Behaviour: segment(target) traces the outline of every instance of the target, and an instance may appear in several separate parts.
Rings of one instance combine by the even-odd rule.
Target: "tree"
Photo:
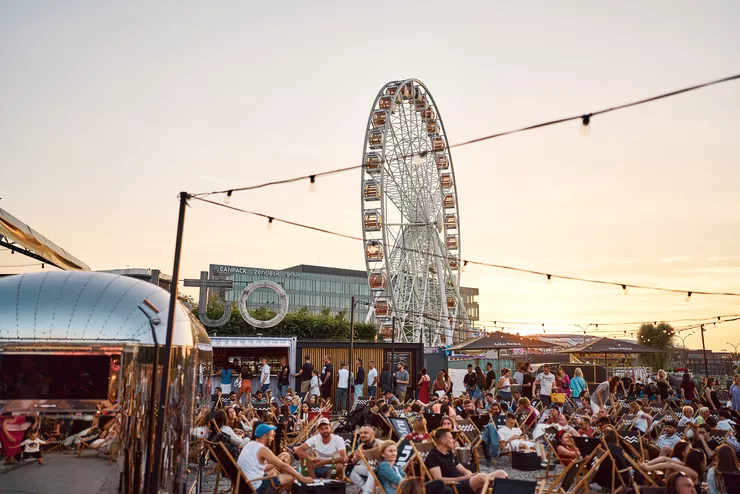
[[[656,371],[662,368],[670,359],[674,349],[673,340],[675,332],[672,326],[669,324],[661,322],[656,325],[651,323],[646,323],[640,326],[638,333],[638,342],[642,345],[661,350],[661,353],[644,354],[640,356],[640,361],[651,368]]]

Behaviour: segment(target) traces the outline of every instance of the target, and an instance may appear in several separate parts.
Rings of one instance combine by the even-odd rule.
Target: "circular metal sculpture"
[[[380,324],[382,335],[389,340],[394,330],[397,341],[421,341],[433,345],[452,343],[453,331],[469,326],[469,320],[459,291],[461,237],[456,185],[452,160],[444,127],[437,107],[427,88],[417,79],[387,83],[379,92],[373,104],[365,134],[361,183],[362,224],[366,265],[373,304],[369,317],[374,313]]]
[[[239,304],[239,310],[244,320],[254,327],[263,329],[273,327],[281,322],[288,312],[289,306],[286,291],[278,284],[271,281],[259,281],[250,284],[244,289],[240,297]],[[258,320],[251,316],[248,310],[247,302],[251,293],[260,288],[266,288],[271,289],[276,292],[280,300],[280,307],[276,316],[269,320],[265,321]]]

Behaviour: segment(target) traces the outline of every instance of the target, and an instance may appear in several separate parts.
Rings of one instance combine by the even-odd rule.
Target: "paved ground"
[[[33,462],[9,470],[5,469],[0,474],[0,494],[112,494],[117,492],[117,468],[115,464],[109,465],[106,458],[83,454],[83,458],[59,453],[50,453],[45,455],[45,465],[41,466]]]

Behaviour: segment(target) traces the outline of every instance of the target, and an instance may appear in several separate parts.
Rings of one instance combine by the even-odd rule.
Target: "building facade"
[[[687,369],[695,375],[702,376],[705,374],[705,369],[704,352],[701,350],[693,350],[677,348],[673,351],[671,363],[674,368],[680,368]],[[709,376],[725,376],[733,374],[733,354],[726,352],[714,352],[710,350],[706,350],[707,361],[706,366]]]
[[[233,279],[234,289],[222,289],[219,298],[225,301],[238,302],[241,293],[248,284],[258,281],[269,280],[281,285],[287,295],[291,312],[305,307],[313,313],[320,314],[326,307],[333,313],[346,310],[348,320],[350,311],[352,295],[360,301],[355,308],[355,321],[364,322],[371,301],[366,271],[308,265],[299,265],[279,270],[251,267],[211,264],[209,268],[211,279]],[[248,301],[248,309],[264,307],[277,309],[279,305],[278,295],[270,289],[260,289],[253,292]]]

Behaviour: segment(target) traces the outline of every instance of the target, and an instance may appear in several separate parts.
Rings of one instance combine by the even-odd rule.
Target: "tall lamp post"
[[[737,366],[738,356],[738,347],[740,347],[740,343],[736,344],[734,344],[728,342],[726,343],[734,349],[732,366],[731,373],[734,373],[735,369],[736,364]]]
[[[702,345],[705,373],[705,377],[707,378],[709,377],[708,368],[708,363],[706,349],[705,344],[704,333],[706,330],[703,324],[700,326],[702,341]]]
[[[685,343],[685,339],[686,339],[696,333],[696,329],[686,335],[682,337],[677,334],[674,334],[675,337],[681,340],[683,349],[686,349]]]

